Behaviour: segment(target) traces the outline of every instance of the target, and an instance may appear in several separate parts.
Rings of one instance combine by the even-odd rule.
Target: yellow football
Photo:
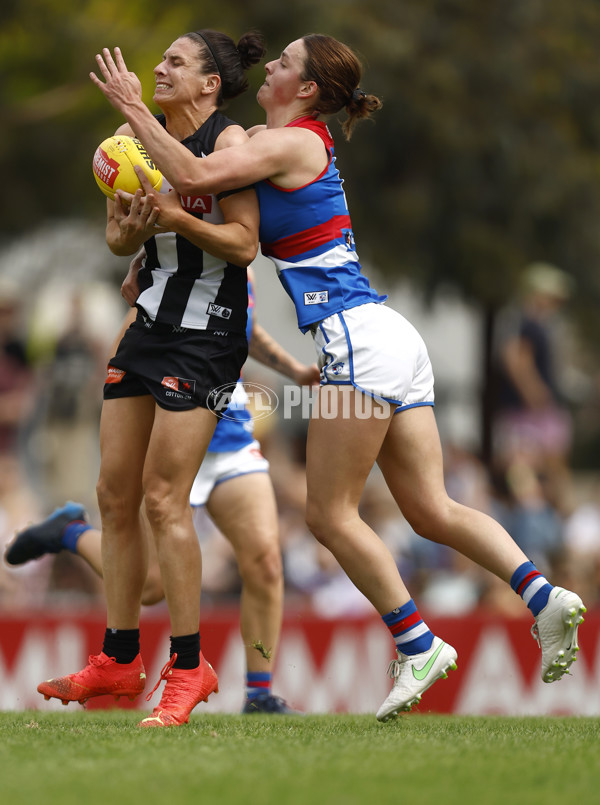
[[[154,189],[160,192],[163,181],[162,175],[140,141],[136,138],[124,135],[115,135],[104,140],[95,151],[93,159],[93,173],[100,190],[108,197],[114,200],[115,192],[120,189],[133,194],[141,185],[134,168],[137,164],[143,169]]]

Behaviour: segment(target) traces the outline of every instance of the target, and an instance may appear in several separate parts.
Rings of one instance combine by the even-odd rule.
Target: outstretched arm
[[[245,187],[266,178],[276,180],[289,170],[289,162],[296,164],[302,157],[302,147],[298,148],[298,138],[307,135],[296,130],[265,130],[258,132],[242,145],[211,154],[200,161],[186,148],[171,137],[142,101],[140,82],[136,74],[128,71],[119,47],[114,49],[114,59],[109,49],[104,48],[101,54],[97,54],[96,60],[104,81],[92,72],[89,77],[115,108],[122,113],[157,165],[173,187],[182,195],[213,193]],[[319,154],[324,150],[319,144]]]
[[[89,73],[91,80],[103,93],[112,106],[124,115],[132,130],[141,138],[144,134],[144,146],[151,142],[154,150],[161,151],[171,147],[178,157],[177,164],[181,163],[184,170],[195,158],[186,148],[176,149],[170,135],[158,122],[143,102],[141,82],[135,73],[128,71],[120,50],[116,46],[114,60],[109,48],[104,48],[101,54],[96,54],[96,59],[100,72],[106,81],[101,80],[94,72]],[[166,174],[163,165],[158,165],[162,172]]]
[[[299,385],[319,385],[320,379],[319,369],[316,364],[306,365],[297,360],[267,333],[259,324],[255,323],[253,327],[252,334],[249,344],[249,355],[259,362],[291,379]]]

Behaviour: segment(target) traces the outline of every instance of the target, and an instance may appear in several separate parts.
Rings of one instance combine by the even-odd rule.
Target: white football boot
[[[563,675],[568,674],[571,664],[577,659],[576,654],[579,650],[577,639],[578,626],[583,622],[586,609],[581,599],[574,593],[559,587],[554,587],[550,595],[548,602],[535,619],[535,623],[531,628],[532,635],[537,641],[542,651],[542,662],[541,675],[544,682],[549,683],[559,680]]]
[[[394,681],[392,690],[376,714],[377,719],[384,722],[402,711],[409,711],[413,705],[418,704],[423,693],[438,679],[447,677],[447,671],[456,669],[457,652],[454,648],[437,637],[435,637],[429,650],[415,655],[406,655],[398,651],[398,659],[391,662],[388,669],[388,674]]]

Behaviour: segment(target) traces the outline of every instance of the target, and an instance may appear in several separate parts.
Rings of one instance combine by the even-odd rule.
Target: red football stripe
[[[541,575],[538,571],[532,571],[527,575],[517,589],[517,594],[521,595],[523,591],[529,584],[534,578]]]
[[[270,684],[268,680],[264,680],[266,681],[253,681],[248,683],[247,686],[249,688],[269,688]]]
[[[351,222],[348,215],[336,216],[324,223],[279,240],[270,244],[261,243],[261,251],[265,256],[283,259],[308,251],[322,244],[342,236],[342,228],[351,228]]]
[[[407,630],[421,622],[421,617],[417,611],[397,623],[392,625],[390,628],[392,635],[396,636],[401,633]]]

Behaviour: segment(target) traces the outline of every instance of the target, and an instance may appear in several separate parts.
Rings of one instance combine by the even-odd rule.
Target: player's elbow
[[[255,259],[258,253],[258,238],[248,238],[247,242],[241,244],[239,265],[246,267]]]
[[[120,242],[107,239],[107,244],[110,250],[114,255],[119,256],[130,256],[136,252],[138,247],[134,248],[130,245],[125,244]]]
[[[181,170],[176,172],[172,179],[171,183],[177,192],[183,197],[203,195],[215,192],[204,175],[195,171]]]
[[[232,233],[230,241],[230,254],[228,261],[241,267],[247,267],[256,257],[258,253],[259,242],[257,231],[253,229],[240,224]]]

